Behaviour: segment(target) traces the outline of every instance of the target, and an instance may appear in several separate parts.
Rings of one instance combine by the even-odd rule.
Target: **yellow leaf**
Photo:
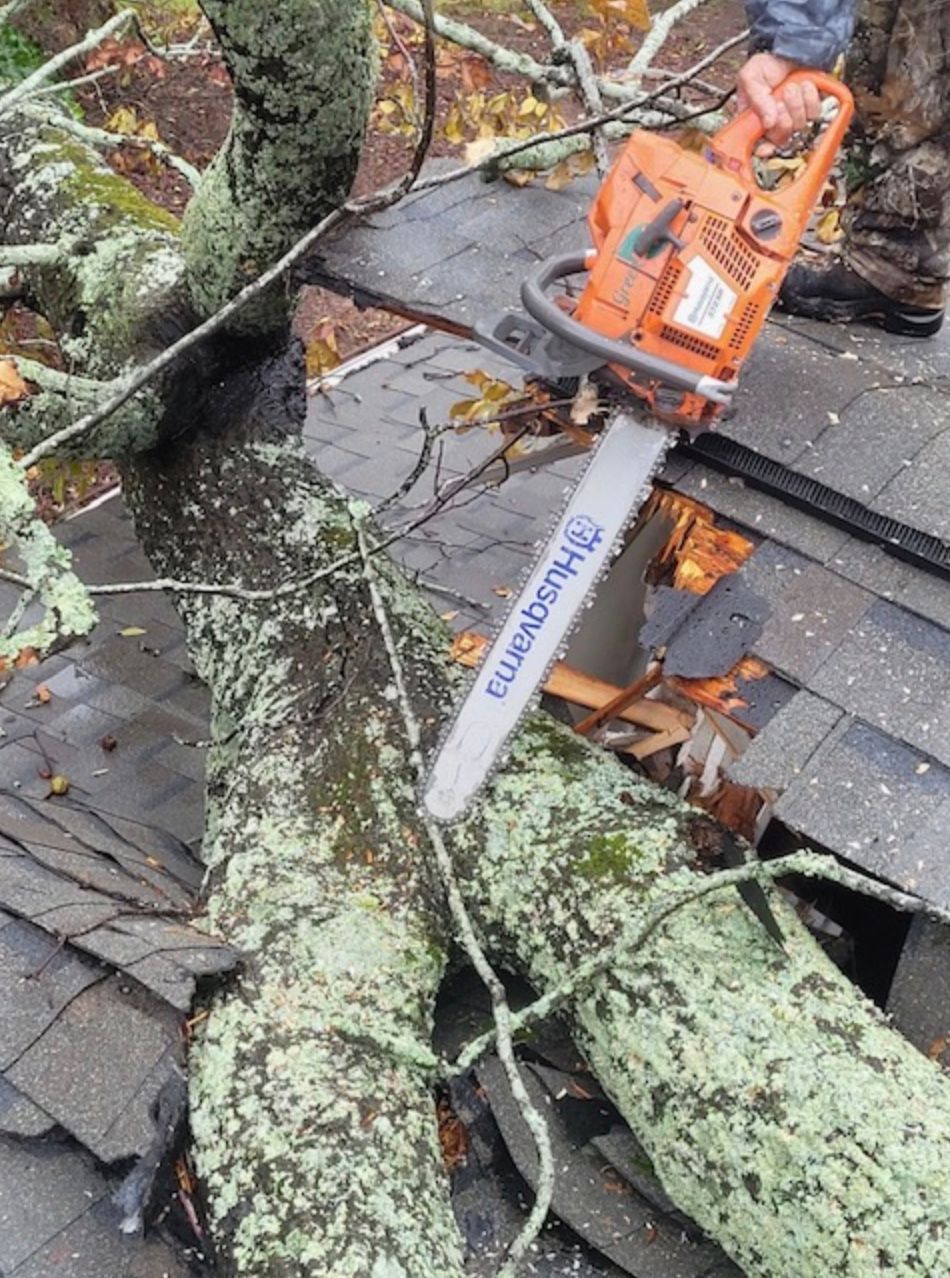
[[[105,128],[112,132],[127,135],[133,135],[137,132],[139,125],[137,114],[133,108],[121,106],[107,119]]]
[[[26,384],[20,376],[12,360],[1,360],[0,365],[0,405],[15,403],[27,397],[29,393]]]
[[[67,778],[59,773],[51,777],[49,783],[49,795],[63,796],[67,794],[69,790],[69,782]]]
[[[843,232],[840,226],[840,213],[838,209],[834,208],[828,210],[820,217],[815,230],[816,237],[821,244],[830,245],[842,238]]]
[[[482,402],[480,399],[468,399],[456,403],[450,408],[449,413],[450,418],[454,420],[461,420],[465,421],[470,420],[471,416],[480,409]]]
[[[652,22],[649,6],[647,0],[626,0],[623,11],[625,20],[636,29],[644,31],[650,30]]]
[[[120,630],[118,633],[121,637],[139,637],[144,635],[147,633],[146,629],[138,626],[129,626]]]
[[[535,114],[540,104],[534,96],[528,95],[522,103],[518,111],[519,117],[525,117]],[[542,111],[545,109],[542,105]]]
[[[567,161],[561,161],[552,171],[545,182],[545,186],[548,190],[559,191],[568,186],[574,180],[574,174],[570,165]]]

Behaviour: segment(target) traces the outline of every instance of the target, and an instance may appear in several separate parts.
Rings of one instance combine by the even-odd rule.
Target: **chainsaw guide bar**
[[[672,140],[639,130],[630,137],[603,184],[587,218],[594,248],[541,261],[522,282],[523,314],[503,314],[493,326],[475,325],[476,339],[549,386],[604,373],[626,402],[610,411],[604,431],[437,750],[421,794],[426,811],[438,821],[451,822],[461,817],[498,764],[509,740],[532,705],[626,531],[637,516],[679,428],[698,433],[714,426],[731,403],[744,361],[762,327],[823,187],[853,112],[851,96],[839,80],[813,71],[793,72],[786,83],[808,78],[838,104],[836,113],[817,136],[802,170],[785,190],[765,193],[756,182],[751,158],[764,130],[758,114],[746,109],[712,138],[702,154],[692,154]],[[588,277],[578,302],[550,296],[551,287],[581,273]]]
[[[561,654],[595,586],[608,567],[626,529],[638,513],[676,435],[658,425],[621,411],[613,417],[593,450],[589,463],[568,497],[567,503],[509,610],[459,710],[439,744],[422,792],[428,814],[445,823],[461,816],[502,759],[504,747],[538,697],[549,670]]]

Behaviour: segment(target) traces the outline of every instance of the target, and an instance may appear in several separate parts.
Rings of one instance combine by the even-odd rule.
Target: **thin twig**
[[[8,23],[18,12],[26,7],[30,0],[9,0],[9,2],[0,8],[0,25]]]
[[[492,966],[478,938],[460,890],[453,863],[440,827],[423,811],[420,819],[432,850],[436,866],[459,942],[490,995],[495,1028],[494,1039],[516,1104],[535,1142],[539,1165],[538,1183],[535,1200],[528,1218],[509,1250],[503,1273],[513,1275],[517,1263],[536,1239],[547,1218],[553,1194],[554,1168],[553,1153],[546,1121],[531,1099],[519,1070],[511,1031],[512,1015],[504,985]],[[421,728],[412,705],[400,655],[362,525],[357,524],[356,533],[374,614],[387,654],[410,751],[410,763],[421,785],[425,777]]]
[[[754,861],[699,879],[692,872],[685,886],[678,884],[669,888],[669,893],[654,904],[645,922],[635,929],[625,925],[616,940],[577,965],[570,977],[512,1016],[511,1028],[516,1032],[551,1015],[582,990],[588,991],[592,981],[628,957],[641,951],[648,940],[673,914],[707,896],[750,882],[766,883],[794,874],[837,883],[853,891],[883,902],[902,912],[923,914],[945,924],[950,924],[950,911],[870,878],[841,864],[832,856],[801,851],[767,862]],[[449,1076],[464,1073],[494,1044],[494,1032],[488,1031],[469,1043],[450,1068]]]
[[[661,97],[671,88],[688,82],[693,72],[697,74],[723,53],[745,38],[746,32],[725,42],[694,67],[633,103],[627,103],[613,111],[559,130],[542,132],[530,138],[504,145],[489,157],[428,178],[418,178],[407,186],[405,179],[363,199],[348,201],[332,212],[303,236],[270,268],[244,288],[219,310],[148,363],[114,382],[115,391],[99,407],[39,443],[20,462],[26,468],[68,442],[94,429],[181,356],[214,333],[278,280],[326,234],[349,218],[382,210],[399,201],[409,190],[424,191],[447,185],[478,172],[496,168],[500,162],[523,152],[538,144],[577,136],[608,122],[628,115],[642,106]]]
[[[115,33],[136,20],[135,10],[126,9],[95,30],[91,31],[80,41],[66,48],[47,61],[0,98],[0,116],[5,114],[55,77],[63,67],[90,52]]]
[[[161,140],[116,132],[87,125],[68,115],[56,118],[56,126],[89,145],[103,149],[118,149],[124,146],[146,151],[179,173],[192,188],[196,188],[201,179],[201,172],[182,157],[176,154]],[[41,117],[45,122],[50,123],[48,115],[41,108],[31,107],[27,104],[26,108],[29,114]]]
[[[624,81],[631,90],[635,92],[639,90],[644,72],[650,65],[664,44],[675,25],[684,17],[707,0],[678,0],[654,18],[650,30],[645,36],[627,70]]]

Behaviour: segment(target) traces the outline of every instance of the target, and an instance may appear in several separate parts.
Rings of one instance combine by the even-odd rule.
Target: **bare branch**
[[[56,265],[63,259],[63,250],[58,244],[37,244],[21,245],[0,245],[0,267],[19,269],[37,266],[44,267]]]
[[[677,0],[654,19],[651,27],[629,65],[623,82],[632,92],[639,92],[644,72],[650,65],[664,44],[674,26],[688,14],[703,4],[706,0]]]
[[[86,144],[103,149],[117,149],[125,146],[148,152],[180,174],[194,190],[201,178],[200,171],[183,158],[174,153],[161,140],[120,133],[87,125],[69,115],[57,115],[55,123],[57,128],[74,136]],[[27,104],[26,111],[29,115],[46,121],[50,118],[41,106]],[[0,249],[0,260],[5,260],[1,257],[4,250]]]
[[[547,32],[555,52],[566,56],[573,66],[579,90],[588,112],[593,115],[599,115],[603,109],[602,96],[588,51],[580,39],[568,41],[560,24],[543,0],[528,0],[529,7],[537,19]],[[591,135],[591,143],[595,153],[598,170],[601,176],[605,175],[609,166],[609,159],[605,135],[601,128],[596,128]]]
[[[578,965],[571,978],[512,1015],[512,1029],[517,1032],[550,1016],[586,987],[600,973],[641,950],[650,937],[673,915],[683,908],[713,894],[728,890],[748,882],[773,883],[778,879],[794,875],[837,883],[857,893],[883,902],[900,912],[923,914],[944,924],[950,924],[950,911],[871,878],[838,862],[833,856],[818,854],[805,850],[765,862],[755,861],[700,877],[692,870],[681,871],[663,881],[663,894],[648,913],[646,920],[631,934],[625,928],[616,941]],[[494,1043],[494,1031],[487,1031],[468,1044],[451,1067],[450,1075],[466,1072]]]
[[[6,24],[20,11],[25,8],[30,0],[9,0],[9,2],[0,7],[0,25]]]
[[[125,9],[102,26],[90,32],[80,41],[57,54],[20,82],[0,99],[0,116],[7,113],[57,76],[60,71],[70,63],[84,56],[122,28],[138,21],[134,9]]]
[[[536,1145],[539,1164],[538,1185],[535,1201],[527,1220],[510,1248],[502,1275],[513,1275],[518,1262],[538,1236],[550,1209],[554,1185],[554,1160],[546,1120],[531,1100],[517,1065],[511,1028],[512,1016],[504,986],[482,948],[460,890],[453,863],[440,827],[422,810],[420,820],[429,842],[459,942],[490,995],[495,1026],[495,1041],[514,1099]],[[422,750],[421,728],[412,705],[400,655],[363,527],[357,523],[356,531],[374,614],[387,654],[410,751],[410,764],[420,784],[424,782],[426,771]]]

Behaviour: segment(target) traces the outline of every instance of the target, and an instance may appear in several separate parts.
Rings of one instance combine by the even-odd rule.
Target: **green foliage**
[[[12,84],[21,80],[43,63],[43,56],[40,48],[9,25],[0,25],[0,83]]]

